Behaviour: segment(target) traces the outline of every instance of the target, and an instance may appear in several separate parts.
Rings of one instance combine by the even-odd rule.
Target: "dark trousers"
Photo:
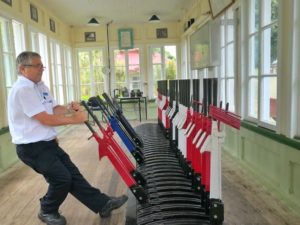
[[[69,192],[76,198],[90,209],[97,214],[109,199],[109,197],[90,185],[82,175],[78,169],[70,159],[69,155],[67,154],[60,148],[55,140],[52,141],[42,141],[34,143],[17,145],[17,153],[19,158],[26,164],[39,173],[43,175],[47,182],[49,183],[48,190],[45,196],[40,199],[41,208],[45,213],[58,212],[59,207],[63,202]]]

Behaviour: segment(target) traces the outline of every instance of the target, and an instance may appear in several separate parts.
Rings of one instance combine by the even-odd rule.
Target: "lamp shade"
[[[99,25],[99,23],[95,18],[91,18],[89,22],[88,21],[88,25]]]
[[[151,16],[149,20],[149,22],[159,22],[160,20],[157,15],[156,16],[155,14]]]

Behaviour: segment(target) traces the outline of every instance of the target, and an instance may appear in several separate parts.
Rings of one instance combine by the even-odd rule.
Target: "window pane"
[[[262,121],[275,125],[276,125],[277,107],[277,78],[275,77],[265,77],[263,78],[262,79],[262,92],[261,101],[262,111],[261,109],[262,117]]]
[[[176,46],[165,46],[164,51],[165,49],[165,71],[166,79],[175,79],[176,77],[177,70],[176,65],[177,65],[176,60]]]
[[[225,16],[222,16],[221,19],[221,46],[222,48],[225,44],[225,29],[226,21]]]
[[[226,43],[234,41],[234,24],[235,26],[234,19],[234,15],[232,9],[230,8],[227,12],[226,16],[227,16],[227,38],[226,42],[228,42]]]
[[[152,64],[162,63],[161,48],[153,48],[152,51]]]
[[[6,85],[6,87],[12,87],[13,81],[14,83],[12,73],[13,69],[12,64],[13,61],[11,55],[5,54],[3,55],[4,59],[3,57],[4,63],[3,61],[4,65],[4,70]]]
[[[255,35],[250,38],[250,47],[249,45],[250,53],[250,71],[249,70],[250,75],[258,75],[259,57],[259,40],[258,35]]]
[[[102,71],[102,67],[95,67],[94,70],[94,82],[104,82],[104,75]]]
[[[263,48],[263,58],[262,69],[262,73],[266,75],[271,74],[277,74],[277,53],[278,33],[278,26],[276,25],[274,26],[271,27],[273,28],[269,28],[263,31],[262,36],[263,34],[263,40],[262,44]]]
[[[220,99],[223,103],[224,106],[226,104],[226,100],[225,85],[225,79],[221,79],[220,86],[221,90],[220,91]]]
[[[116,82],[125,82],[126,80],[125,71],[125,67],[115,67],[115,76]]]
[[[221,51],[221,58],[220,73],[220,77],[225,77],[225,69],[226,65],[225,54],[225,48],[222,48]]]
[[[89,68],[90,63],[89,52],[79,52],[78,57],[79,55],[79,67],[82,68]]]
[[[263,5],[264,13],[262,13],[262,25],[264,26],[269,24],[273,21],[277,20],[278,18],[278,9],[279,3],[278,5],[278,0],[265,0],[261,2],[263,2]]]
[[[125,51],[123,50],[115,50],[114,53],[114,58],[115,66],[125,66]]]
[[[259,23],[260,9],[260,4],[261,0],[250,0],[250,7],[249,11],[250,15],[250,33],[253,33],[257,31],[259,27]]]
[[[227,82],[227,87],[226,91],[227,91],[226,95],[227,97],[227,101],[229,104],[229,111],[234,112],[235,112],[235,94],[234,79],[228,79]],[[224,103],[223,105],[225,105]]]
[[[104,91],[104,83],[96,83],[95,88],[96,95],[101,95]]]
[[[80,81],[81,85],[90,84],[91,82],[90,70],[89,69],[81,68],[80,71]]]
[[[81,99],[84,100],[88,100],[89,97],[92,96],[91,91],[91,89],[89,85],[81,85]]]
[[[139,53],[139,49],[137,48],[129,50],[128,51],[128,59],[129,65],[133,65],[133,64],[135,65],[140,64]]]
[[[92,54],[93,64],[94,66],[98,66],[103,65],[103,58],[102,51],[98,50],[94,50],[93,52],[92,50]]]
[[[25,46],[24,29],[23,24],[22,24],[18,22],[13,20],[12,22],[13,28],[14,39],[15,51],[15,55],[17,56],[22,52],[25,50]]]
[[[226,73],[226,77],[234,77],[234,64],[235,60],[234,43],[232,43],[227,46],[227,56]]]
[[[256,118],[257,118],[258,114],[258,79],[256,78],[251,78],[249,84],[249,94],[248,99],[249,97],[248,112],[249,116]]]

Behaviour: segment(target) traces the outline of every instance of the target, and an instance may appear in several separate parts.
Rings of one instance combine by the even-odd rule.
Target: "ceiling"
[[[91,18],[94,17],[98,20],[100,24],[105,24],[111,21],[114,23],[145,23],[154,13],[158,16],[162,22],[172,22],[179,21],[183,16],[187,9],[189,9],[196,0],[39,0],[41,4],[45,6],[57,17],[64,22],[71,26],[85,26]]]

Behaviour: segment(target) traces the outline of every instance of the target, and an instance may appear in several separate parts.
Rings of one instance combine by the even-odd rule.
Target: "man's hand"
[[[81,108],[80,103],[76,102],[71,102],[70,105],[70,109],[74,110],[75,111],[79,111]]]
[[[87,121],[87,116],[86,112],[82,111],[75,111],[75,113],[73,115],[74,119],[78,122],[76,123],[85,123],[83,122]]]

